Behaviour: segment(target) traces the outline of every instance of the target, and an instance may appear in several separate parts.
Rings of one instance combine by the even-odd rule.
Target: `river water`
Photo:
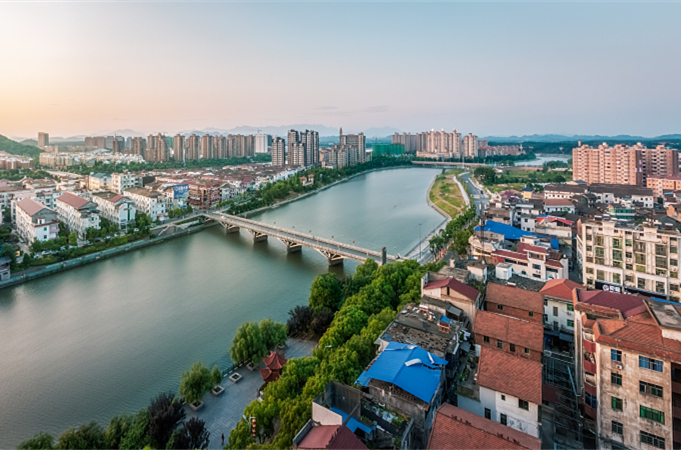
[[[0,448],[11,448],[42,430],[56,435],[68,427],[95,420],[105,425],[113,415],[137,411],[161,390],[177,390],[181,373],[195,362],[229,364],[228,349],[239,324],[269,318],[285,322],[288,309],[307,302],[313,277],[331,270],[341,276],[353,273],[357,263],[352,261],[330,269],[324,256],[306,247],[299,253],[287,254],[284,245],[275,239],[255,244],[247,231],[226,235],[220,226],[207,230],[0,291]],[[426,204],[426,190],[439,169],[404,168],[374,172],[362,175],[301,200],[250,218],[289,227],[376,250],[386,246],[390,254],[405,254],[418,245],[420,225],[424,236],[444,219]]]

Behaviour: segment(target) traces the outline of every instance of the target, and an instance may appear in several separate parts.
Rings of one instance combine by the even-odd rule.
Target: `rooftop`
[[[19,207],[30,216],[32,216],[45,209],[52,211],[51,209],[40,203],[32,199],[28,198],[25,198],[22,200],[15,204]]]
[[[520,346],[526,347],[534,351],[543,352],[543,339],[544,329],[542,323],[535,323],[483,310],[479,310],[476,314],[473,332],[477,335],[487,336]]]
[[[300,449],[328,449],[349,450],[366,449],[367,447],[361,442],[357,436],[344,425],[319,425],[311,428],[297,446]]]
[[[643,297],[627,294],[621,294],[612,292],[596,290],[590,291],[579,290],[577,298],[578,304],[584,304],[619,311],[624,318],[630,317],[646,311]]]
[[[541,450],[541,440],[527,434],[446,403],[436,411],[428,444],[428,449],[457,450],[505,450],[524,449]]]
[[[56,199],[71,206],[74,208],[79,209],[91,202],[84,198],[69,192],[66,192]]]
[[[568,279],[550,279],[543,287],[540,292],[545,295],[566,300],[572,302],[573,298],[572,294],[574,289],[585,289],[584,286]]]
[[[492,390],[511,395],[535,404],[542,405],[542,364],[536,361],[511,355],[505,352],[482,347],[480,353],[480,357],[477,375],[477,384]]]
[[[524,231],[514,227],[498,222],[487,220],[484,226],[484,231],[488,231],[499,234],[504,236],[505,239],[512,240],[517,240],[524,236],[534,236],[535,234],[530,232]],[[480,224],[473,230],[480,231],[481,229]]]
[[[426,290],[435,289],[445,287],[447,287],[452,290],[473,301],[476,300],[480,293],[478,290],[468,285],[461,282],[454,278],[444,278],[446,279],[432,281],[425,284],[423,289]]]
[[[511,307],[522,309],[540,314],[544,313],[543,295],[540,293],[526,290],[515,287],[493,283],[488,283],[487,288],[486,301]]]

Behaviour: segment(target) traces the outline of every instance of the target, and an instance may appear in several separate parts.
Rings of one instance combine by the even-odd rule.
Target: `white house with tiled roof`
[[[53,210],[38,202],[30,198],[26,198],[16,203],[16,225],[18,234],[25,240],[30,243],[37,239],[42,242],[49,240],[56,239],[59,231],[59,222],[57,213]]]
[[[101,216],[114,223],[118,224],[119,228],[123,230],[127,229],[128,224],[135,220],[136,210],[135,204],[133,200],[122,195],[113,192],[106,191],[93,194],[92,200],[98,205]]]
[[[70,232],[76,232],[79,239],[84,239],[88,228],[100,229],[100,218],[97,204],[84,198],[69,192],[67,192],[56,199],[56,208],[60,219],[66,226]]]

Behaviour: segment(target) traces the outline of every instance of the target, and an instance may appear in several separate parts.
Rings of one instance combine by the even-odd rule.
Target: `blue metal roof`
[[[504,235],[505,239],[510,240],[517,240],[524,236],[536,236],[536,234],[513,227],[499,222],[491,221],[486,221],[484,227],[484,231],[489,231],[495,233]],[[474,230],[478,231],[481,229],[480,226],[476,226]]]
[[[370,434],[372,430],[376,428],[375,425],[371,427],[352,417],[346,422],[347,415],[348,414],[336,407],[331,407],[330,410],[342,416],[342,418],[348,428],[354,433],[358,428],[364,431],[365,433]]]
[[[366,387],[371,379],[375,379],[391,383],[406,391],[427,403],[430,403],[439,386],[442,368],[436,366],[445,366],[447,361],[432,354],[417,346],[399,343],[391,341],[368,370],[364,371],[356,382]],[[406,365],[408,361],[412,365]]]

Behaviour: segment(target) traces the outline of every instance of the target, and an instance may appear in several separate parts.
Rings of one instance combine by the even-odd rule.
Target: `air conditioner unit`
[[[624,367],[623,366],[621,363],[616,363],[615,366],[617,369],[622,370],[623,370]]]

